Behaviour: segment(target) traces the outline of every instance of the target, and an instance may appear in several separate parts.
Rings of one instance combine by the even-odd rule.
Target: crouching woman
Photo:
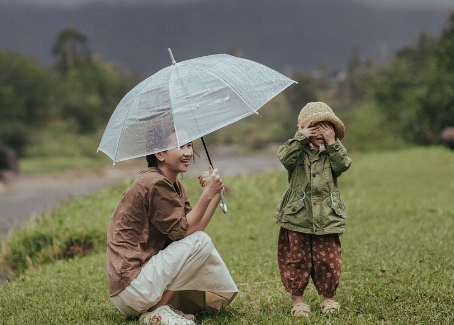
[[[216,169],[212,168],[198,176],[203,190],[196,204],[191,207],[184,187],[177,177],[179,173],[186,172],[189,167],[193,153],[192,142],[176,148],[160,152],[147,156],[148,168],[140,172],[133,184],[126,189],[110,221],[107,238],[106,270],[109,293],[113,304],[126,316],[139,316],[140,321],[145,323],[158,322],[165,324],[194,324],[192,313],[204,310],[218,310],[230,304],[238,290],[227,268],[208,235],[203,231],[210,221],[220,200],[220,192],[223,188],[223,183]]]

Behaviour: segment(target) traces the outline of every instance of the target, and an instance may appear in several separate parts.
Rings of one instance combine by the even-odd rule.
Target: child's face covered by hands
[[[332,124],[328,122],[322,122],[312,125],[312,120],[305,124],[307,125],[302,126],[298,124],[298,131],[304,134],[313,145],[319,147],[323,145],[329,144],[334,144],[335,140],[335,132],[334,128]]]

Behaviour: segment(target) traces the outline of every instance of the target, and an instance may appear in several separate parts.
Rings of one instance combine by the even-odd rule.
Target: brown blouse
[[[134,183],[125,190],[119,203],[110,220],[107,236],[106,270],[109,292],[111,296],[117,294],[127,287],[139,273],[143,265],[153,256],[172,242],[184,238],[189,225],[185,215],[192,210],[185,190],[179,179],[173,185],[158,168],[149,168],[140,172]]]

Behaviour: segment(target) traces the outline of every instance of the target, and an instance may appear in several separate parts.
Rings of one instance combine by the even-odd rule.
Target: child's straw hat
[[[303,128],[311,120],[313,125],[323,121],[331,122],[334,126],[336,137],[340,139],[344,138],[345,131],[345,127],[342,121],[335,115],[333,111],[328,105],[323,102],[310,102],[302,108],[298,117],[298,122]]]

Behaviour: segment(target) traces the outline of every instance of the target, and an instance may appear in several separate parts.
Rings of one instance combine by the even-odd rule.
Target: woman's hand
[[[213,197],[222,190],[223,190],[224,186],[217,169],[213,169],[210,165],[208,171],[203,171],[198,177],[200,185],[201,185],[209,196],[211,198]]]
[[[203,191],[198,201],[190,212],[186,216],[189,223],[189,227],[187,231],[187,235],[199,230],[204,230],[211,219],[215,211],[220,200],[220,196],[219,194],[224,188],[223,182],[219,175],[218,170],[214,169],[210,166],[208,171],[203,171],[198,177],[199,182],[203,188]]]
[[[207,180],[210,175],[213,171],[213,170],[212,166],[209,166],[209,171],[205,171],[201,172],[199,176],[198,177],[199,182],[202,187],[205,187],[206,183]]]
[[[210,199],[211,199],[218,194],[219,194],[219,192],[223,190],[224,186],[223,182],[218,173],[218,169],[213,169],[209,176],[205,178],[204,192],[206,191]]]

